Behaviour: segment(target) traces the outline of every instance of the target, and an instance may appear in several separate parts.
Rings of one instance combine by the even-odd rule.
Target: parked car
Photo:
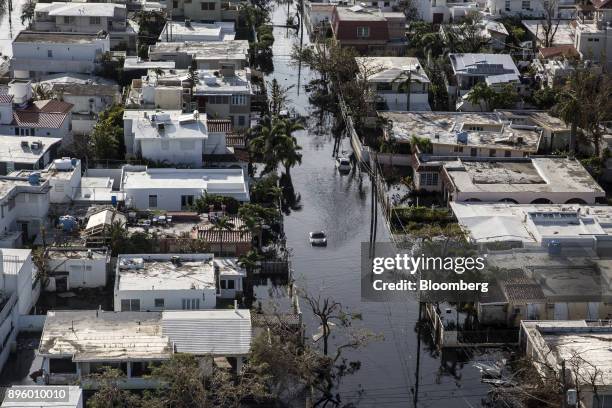
[[[326,246],[327,242],[326,235],[324,231],[315,231],[309,233],[309,240],[312,246]]]
[[[351,170],[351,163],[349,158],[345,157],[338,157],[335,164],[337,169],[341,172],[347,172]]]

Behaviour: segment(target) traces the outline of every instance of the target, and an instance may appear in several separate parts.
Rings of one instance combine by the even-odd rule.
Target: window
[[[243,116],[239,116],[238,119],[238,125],[241,126],[245,126],[245,117]]]
[[[233,290],[234,288],[235,290],[235,281],[233,280],[228,280],[227,283],[227,289]]]
[[[505,150],[504,153],[504,157],[511,157],[511,151],[509,150]]]
[[[182,195],[181,198],[181,206],[182,208],[186,208],[191,207],[194,203],[194,196],[192,195]]]
[[[478,151],[477,148],[471,148],[470,152],[470,156],[474,157],[478,155]]]
[[[53,54],[52,50],[47,50],[47,54],[48,58],[53,58]]]
[[[148,199],[149,203],[149,208],[156,208],[157,206],[157,195],[149,195]]]
[[[173,1],[173,8],[176,9],[178,8],[178,1],[174,0],[176,1]]]
[[[192,310],[199,309],[200,307],[200,300],[198,299],[182,299],[182,309],[185,310]]]
[[[522,9],[525,10],[531,10],[531,4],[530,0],[522,0]]]
[[[377,86],[377,91],[388,91],[392,90],[392,84],[390,83],[377,83],[376,88]]]
[[[420,176],[420,186],[437,186],[438,184],[438,173],[427,172],[425,173],[421,173]]]
[[[496,157],[496,150],[494,149],[490,149],[489,152],[489,157]]]
[[[162,298],[158,298],[154,299],[154,304],[156,308],[164,308],[165,302],[166,301]]]
[[[463,146],[461,146],[455,145],[453,148],[453,152],[458,153],[462,153],[463,151]]]
[[[366,38],[370,36],[370,28],[368,27],[357,27],[357,37],[362,38]]]
[[[140,300],[138,299],[122,299],[121,302],[121,311],[140,311]]]
[[[511,11],[511,2],[510,0],[506,0],[505,3],[505,11]]]
[[[390,7],[390,3],[389,1],[385,1],[384,3],[384,7]]]
[[[215,95],[211,95],[213,96],[208,96],[207,101],[210,104],[228,104],[229,102],[229,96]]]
[[[232,95],[231,104],[234,105],[246,105],[247,103],[247,99],[246,95]]]
[[[70,16],[64,16],[63,19],[64,24],[72,24],[74,21],[74,17]]]
[[[89,20],[90,24],[93,25],[97,25],[101,24],[101,18],[99,17],[90,17]]]
[[[215,10],[215,6],[216,6],[214,2],[204,2],[202,3],[201,4],[201,10],[211,10],[211,11]]]

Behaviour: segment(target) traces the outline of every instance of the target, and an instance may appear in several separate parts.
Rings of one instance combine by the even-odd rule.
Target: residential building
[[[26,169],[35,170],[44,168],[56,157],[57,151],[62,139],[48,137],[40,138],[24,136],[22,137],[0,135],[0,175],[6,175],[15,170]]]
[[[188,209],[195,200],[206,193],[234,198],[239,201],[245,202],[249,201],[249,190],[243,169],[183,169],[161,168],[148,168],[144,166],[126,166],[123,170],[121,188],[125,194],[126,206],[141,209],[161,209],[169,211],[176,211]]]
[[[48,201],[53,204],[68,203],[73,200],[80,185],[81,177],[81,164],[79,159],[62,158],[56,159],[44,169],[39,171],[25,170],[16,170],[8,175],[24,179],[34,178],[38,177],[48,181],[49,193]]]
[[[105,2],[52,2],[50,3],[36,3],[34,18],[30,28],[34,31],[57,32],[71,32],[95,34],[104,31],[110,34],[110,47],[114,48],[136,50],[136,31],[127,18],[127,5]]]
[[[210,118],[229,119],[233,128],[242,130],[250,128],[251,114],[251,98],[253,94],[251,83],[251,73],[249,68],[242,70],[236,70],[230,65],[217,71],[211,70],[202,70],[198,71],[199,80],[194,89],[194,95],[199,111],[204,112]]]
[[[106,286],[111,257],[110,251],[105,248],[65,247],[51,247],[46,249],[45,256],[47,264],[49,281],[45,289],[47,291],[67,292],[76,288],[93,288]]]
[[[85,381],[88,386],[95,389],[98,385],[86,377],[90,374],[100,372],[105,365],[120,369],[126,376],[119,385],[124,388],[132,389],[155,388],[159,385],[147,376],[150,372],[150,364],[170,359],[174,353],[188,353],[202,358],[203,363],[212,364],[212,358],[223,358],[234,361],[239,372],[244,359],[249,353],[252,335],[250,310],[243,309],[225,310],[202,310],[151,312],[110,312],[98,310],[63,311],[48,311],[37,355],[42,358],[43,379],[49,384],[71,384],[77,381]]]
[[[331,23],[333,10],[336,5],[329,3],[318,3],[309,1],[304,3],[304,12],[305,24],[311,36],[321,35],[325,34]]]
[[[215,258],[212,254],[156,254],[122,255],[118,256],[114,294],[114,311],[146,311],[214,309],[217,304],[217,298],[225,298],[234,299],[243,292],[243,280],[246,276],[245,270],[238,266],[236,259]]]
[[[175,68],[175,61],[163,61],[159,60],[155,61],[143,60],[142,58],[135,56],[126,56],[124,61],[123,70],[131,74],[135,72],[143,74],[141,75],[146,75],[149,70],[161,69],[165,71],[170,70]]]
[[[418,59],[414,57],[357,57],[356,61],[360,71],[360,76],[366,79],[375,98],[377,110],[404,111],[430,111],[428,99],[428,91],[430,82]],[[406,84],[410,80],[409,90]]]
[[[539,49],[554,47],[570,46],[574,47],[573,31],[572,24],[572,20],[564,19],[559,20],[559,24],[555,29],[555,33],[551,40],[550,35],[548,39],[547,38],[541,25],[546,24],[545,20],[537,19],[529,19],[525,20],[521,20],[521,24],[525,27],[531,39]],[[547,39],[551,44],[546,45]]]
[[[536,17],[542,17],[547,13],[546,4],[543,0],[486,0],[486,6],[489,13],[493,16],[497,17],[501,16]],[[561,0],[560,2],[551,3],[551,7],[553,7],[553,17],[556,18],[558,14],[561,4],[570,4],[573,2]]]
[[[137,111],[125,110],[124,115],[124,138],[127,154],[142,157],[148,160],[168,163],[178,165],[184,165],[196,168],[202,166],[202,154],[226,153],[225,139],[221,136],[215,140],[209,139],[206,117],[205,113],[194,112],[185,114],[180,111]]]
[[[568,141],[570,130],[563,122],[543,111],[454,112],[379,112],[378,115],[388,123],[384,130],[384,139],[394,141],[407,154],[411,154],[415,188],[419,190],[440,191],[442,187],[442,168],[446,162],[456,157],[522,157],[564,148]],[[413,136],[426,143],[430,150],[422,151],[423,147],[416,146],[412,147]]]
[[[158,61],[175,62],[175,69],[187,69],[191,66],[193,61],[195,61],[197,69],[220,69],[224,66],[233,65],[236,70],[247,68],[248,64],[248,54],[249,45],[247,40],[234,40],[232,41],[184,42],[160,42],[149,47],[149,59],[153,62]]]
[[[181,0],[173,0],[167,3],[167,12],[175,18],[183,18],[201,22],[211,23],[219,21],[228,22],[238,22],[239,13],[237,3],[226,0],[211,0],[203,1]]]
[[[549,60],[534,59],[532,65],[536,71],[535,79],[539,80],[543,87],[548,87],[553,88],[562,86],[575,71],[575,67],[568,59],[547,59]]]
[[[46,222],[49,208],[49,193],[50,187],[48,179],[40,177],[40,173],[32,173],[29,177],[5,176],[0,176],[0,246],[7,248],[20,247],[23,242],[27,242],[36,237]]]
[[[4,345],[0,349],[0,371],[4,367],[9,355],[16,345],[16,341],[19,330],[19,322],[20,316],[29,314],[36,303],[40,292],[40,283],[37,279],[37,270],[33,263],[30,249],[18,249],[0,248],[0,273],[2,277],[2,295],[0,301],[0,344]]]
[[[501,203],[469,203],[451,202],[450,205],[460,225],[464,227],[468,239],[473,243],[508,242],[519,246],[532,247],[547,247],[554,241],[556,246],[563,246],[590,248],[596,251],[609,249],[612,238],[612,208],[607,206],[589,206],[572,199],[573,203],[559,204],[516,204],[507,202]]]
[[[526,356],[530,359],[542,377],[555,376],[551,381],[558,381],[557,376],[565,367],[567,382],[565,386],[569,389],[577,390],[578,406],[586,408],[598,408],[608,406],[612,400],[612,390],[611,361],[608,357],[610,352],[610,341],[612,341],[612,327],[608,321],[567,320],[565,321],[522,321],[520,333],[521,344]],[[545,369],[552,366],[552,371]]]
[[[423,20],[435,24],[447,23],[453,21],[458,21],[470,13],[478,12],[479,8],[479,2],[477,1],[450,2],[446,0],[419,0],[416,4],[417,12]]]
[[[43,392],[48,392],[53,390],[53,387],[34,385],[23,386],[15,385],[8,388],[0,408],[41,408],[41,399],[30,401],[23,401],[23,398],[7,398],[9,391],[22,392],[32,392],[36,393],[40,391]],[[63,401],[63,398],[58,398],[59,401],[45,401],[45,407],[52,408],[84,408],[82,389],[78,386],[67,386],[67,388],[62,387],[66,392],[67,401]]]
[[[510,83],[515,84],[519,83],[520,79],[520,73],[510,55],[506,54],[449,54],[449,56],[454,77],[452,82],[456,88],[455,92],[457,97],[461,97],[468,93],[478,82],[483,82],[490,86],[499,86]]]
[[[489,19],[483,19],[477,23],[477,29],[476,33],[480,36],[483,42],[488,40],[488,46],[495,50],[502,50],[506,48],[506,39],[509,34],[503,23]],[[440,25],[440,33],[444,41],[448,43],[448,30],[451,29],[453,34],[457,37],[457,40],[463,40],[462,35],[462,30],[467,27],[463,24],[457,24],[453,25]],[[468,29],[472,30],[474,29],[470,28]]]
[[[197,105],[192,103],[193,95],[192,96],[193,84],[189,77],[189,71],[185,69],[178,70],[174,69],[169,69],[163,70],[163,75],[157,75],[156,70],[150,69],[146,74],[139,78],[133,79],[126,102],[126,107],[130,109],[148,109],[181,110],[184,112],[192,112],[197,109]]]
[[[590,5],[583,8],[579,5],[580,15],[571,25],[575,48],[583,60],[587,60],[592,61],[601,65],[607,69],[612,69],[612,6],[609,0],[592,0]]]
[[[523,204],[539,204],[577,202],[592,204],[603,199],[605,195],[604,191],[581,164],[578,160],[560,157],[514,158],[501,159],[476,158],[469,157],[444,164],[442,176],[444,197],[449,201],[464,202],[496,202],[505,201]]]
[[[49,32],[21,31],[13,40],[12,49],[11,69],[15,78],[38,78],[46,74],[61,73],[93,73],[99,65],[103,55],[110,51],[110,37],[106,32],[87,34],[89,33]]]
[[[370,54],[374,52],[386,52],[400,54],[406,49],[406,41],[405,30],[406,18],[403,13],[395,12],[384,12],[377,8],[367,8],[357,5],[352,7],[337,6],[333,9],[331,24],[334,38],[340,46],[352,47],[364,54]]]
[[[193,22],[187,19],[183,22],[173,21],[168,21],[162,31],[159,38],[159,42],[197,42],[220,41],[230,41],[235,39],[235,22],[216,21],[212,23],[203,23]]]

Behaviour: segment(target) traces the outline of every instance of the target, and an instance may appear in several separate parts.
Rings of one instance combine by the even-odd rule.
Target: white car
[[[327,242],[326,235],[324,231],[315,231],[309,233],[309,240],[312,246],[326,246]]]
[[[351,170],[351,163],[349,158],[345,157],[338,157],[336,160],[336,164],[335,164],[337,169],[342,172],[347,172]]]

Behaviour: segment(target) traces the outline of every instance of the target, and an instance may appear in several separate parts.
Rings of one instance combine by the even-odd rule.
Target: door
[[[554,306],[554,320],[567,320],[569,315],[569,312],[567,303],[555,303]]]
[[[538,309],[538,305],[536,304],[527,304],[527,318],[530,320],[538,320],[539,318]]]
[[[442,13],[433,13],[433,24],[442,24],[444,20],[444,14]]]
[[[587,320],[597,320],[599,317],[599,302],[589,302],[587,306]]]
[[[28,222],[22,222],[20,223],[20,227],[22,234],[23,237],[26,241],[29,237],[29,233]]]
[[[56,290],[58,292],[67,292],[68,290],[68,283],[67,276],[58,276],[55,278]]]

